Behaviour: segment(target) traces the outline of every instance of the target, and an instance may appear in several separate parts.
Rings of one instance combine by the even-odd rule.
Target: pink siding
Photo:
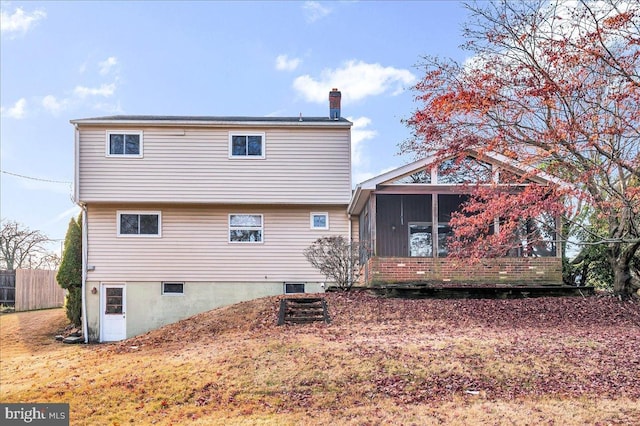
[[[105,156],[107,130],[123,130],[123,126],[81,126],[79,136],[79,201],[88,203],[99,202],[152,202],[276,204],[348,204],[351,195],[350,166],[350,128],[343,126],[316,128],[251,128],[251,132],[265,132],[265,159],[228,159],[229,130],[242,131],[228,128],[187,128],[183,129],[127,127],[131,130],[143,130],[143,158],[122,158]]]
[[[263,207],[235,205],[131,205],[90,205],[88,209],[89,265],[96,268],[88,273],[88,281],[165,281],[169,280],[186,281],[264,282],[283,281],[324,281],[325,277],[312,268],[301,252],[317,238],[328,235],[348,235],[348,221],[345,206],[267,206]],[[118,210],[160,211],[162,224],[161,237],[116,237],[116,219]],[[259,244],[236,244],[228,242],[228,217],[229,213],[244,213],[263,214],[264,224],[264,242]],[[329,212],[330,230],[310,230],[310,212]]]

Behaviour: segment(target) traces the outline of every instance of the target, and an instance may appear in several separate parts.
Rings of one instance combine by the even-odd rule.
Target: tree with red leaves
[[[487,3],[483,2],[467,5],[471,17],[464,29],[466,48],[474,54],[462,65],[452,60],[424,57],[425,76],[415,87],[419,107],[406,122],[415,136],[401,145],[402,152],[413,152],[419,156],[434,155],[442,161],[452,157],[461,163],[469,149],[482,153],[494,152],[508,157],[527,170],[516,185],[477,186],[462,213],[453,218],[454,236],[451,246],[453,256],[481,257],[503,255],[514,240],[535,242],[541,226],[528,227],[534,231],[522,237],[523,222],[538,222],[545,215],[576,215],[575,204],[584,205],[607,225],[605,238],[591,238],[589,244],[604,244],[614,277],[614,292],[621,297],[630,297],[639,284],[632,277],[631,265],[640,252],[640,3],[610,0],[596,2],[581,0],[576,4],[556,1],[515,2],[504,0]],[[543,186],[533,183],[543,172],[561,179],[556,184]]]

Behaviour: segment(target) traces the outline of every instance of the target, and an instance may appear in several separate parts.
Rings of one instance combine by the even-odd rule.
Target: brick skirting
[[[398,282],[437,282],[511,284],[562,284],[562,265],[561,258],[552,257],[540,258],[531,257],[519,258],[500,258],[484,259],[474,262],[462,259],[442,258],[413,258],[391,257],[375,257],[368,260],[362,277],[363,284],[370,285]]]

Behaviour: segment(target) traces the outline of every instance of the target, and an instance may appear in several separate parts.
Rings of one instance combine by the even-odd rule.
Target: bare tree
[[[304,255],[311,264],[329,279],[333,281],[337,287],[344,290],[348,290],[358,279],[360,275],[360,263],[361,245],[356,242],[350,242],[341,236],[334,236],[330,237],[323,237],[318,239],[304,251]]]
[[[59,262],[59,257],[46,249],[46,244],[51,241],[46,235],[37,230],[31,230],[27,227],[13,220],[2,220],[2,228],[0,234],[0,269],[6,269],[10,270],[22,268],[27,269],[50,268],[55,268]]]

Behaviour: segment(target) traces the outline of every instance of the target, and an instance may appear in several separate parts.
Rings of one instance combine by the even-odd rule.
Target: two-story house
[[[115,116],[70,120],[75,127],[75,201],[82,207],[84,244],[83,309],[85,336],[92,341],[112,341],[126,338],[210,309],[258,297],[293,292],[316,292],[322,290],[324,277],[307,262],[302,251],[319,237],[330,235],[351,235],[352,226],[347,211],[351,195],[350,150],[351,123],[340,116],[340,93],[335,88],[330,94],[330,114],[326,117],[269,117]]]

